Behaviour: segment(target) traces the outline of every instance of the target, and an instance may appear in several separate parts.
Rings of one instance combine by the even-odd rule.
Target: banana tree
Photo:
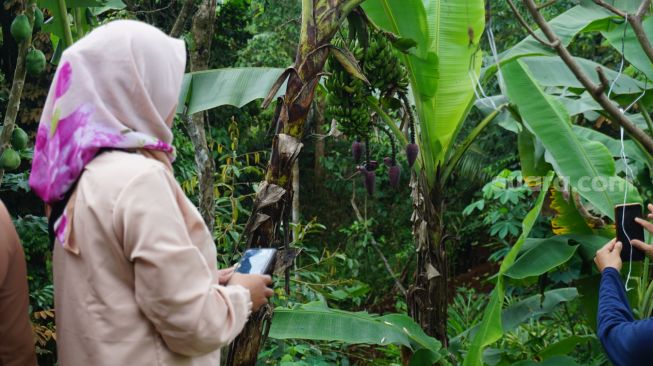
[[[418,261],[415,281],[408,293],[409,312],[429,335],[434,336],[447,345],[448,264],[445,244],[447,229],[442,217],[446,208],[447,186],[458,162],[473,141],[499,112],[495,111],[478,124],[460,145],[455,144],[461,127],[473,105],[475,82],[480,70],[482,53],[479,49],[479,41],[485,25],[484,1],[480,0],[368,0],[363,6],[367,15],[376,25],[400,38],[411,39],[416,43],[415,48],[403,56],[409,75],[413,103],[417,112],[419,135],[419,159],[412,179],[414,211],[413,231],[418,251]]]
[[[247,239],[247,246],[268,247],[287,247],[291,230],[289,223],[290,205],[292,201],[292,167],[302,148],[301,140],[309,110],[313,100],[315,90],[323,74],[323,69],[329,54],[333,52],[345,68],[360,75],[360,70],[339,50],[330,44],[333,37],[348,14],[361,4],[364,0],[302,0],[301,30],[294,65],[285,70],[273,86],[264,102],[265,106],[272,101],[284,82],[286,82],[284,98],[278,98],[274,124],[275,134],[273,138],[271,152],[265,179],[261,184],[256,196],[252,213],[245,228],[244,235]],[[244,330],[232,345],[228,361],[229,365],[254,365],[261,344],[265,336],[262,332],[264,324],[270,319],[270,310],[264,308],[251,316]],[[283,221],[284,235],[279,235]],[[292,256],[288,255],[287,261],[292,262]]]
[[[639,139],[620,141],[589,128],[574,125],[571,117],[586,114],[595,118],[601,114],[610,117],[587,86],[592,83],[606,83],[600,77],[610,80],[612,103],[634,106],[637,102],[643,118],[633,114],[625,114],[638,128],[651,130],[650,118],[646,112],[647,98],[639,100],[650,88],[647,83],[641,83],[586,60],[575,58],[576,70],[571,70],[568,60],[533,55],[551,53],[548,49],[538,46],[534,36],[530,36],[503,54],[502,69],[506,81],[507,95],[524,127],[519,134],[519,147],[523,173],[527,175],[540,175],[549,170],[554,171],[565,186],[541,192],[540,196],[549,195],[551,209],[555,213],[552,220],[553,238],[523,241],[527,250],[515,245],[502,264],[491,298],[465,360],[465,365],[481,365],[483,349],[500,338],[506,330],[500,316],[504,293],[503,287],[508,278],[521,279],[541,276],[567,262],[577,254],[588,265],[597,249],[614,235],[614,228],[604,222],[614,219],[614,206],[623,202],[642,202],[639,192],[632,184],[620,177],[620,169],[641,171],[644,180],[648,180],[645,167],[651,172],[651,157]],[[557,33],[565,47],[577,32],[600,31],[612,46],[635,65],[651,65],[633,34],[626,33],[624,27],[611,23],[614,15],[593,4],[581,3],[549,22],[547,27]],[[587,286],[593,279],[590,271],[584,271],[586,278],[579,283],[588,315],[596,312],[596,283]],[[642,271],[642,279],[637,287],[638,305],[643,309],[651,309],[645,295],[648,272]],[[636,10],[639,1],[622,0],[616,5]],[[623,148],[629,161],[621,160],[619,170],[614,158],[622,158]],[[582,83],[578,75],[583,73],[593,81]],[[645,18],[644,25],[647,30],[651,21]],[[567,93],[567,87],[575,91]]]
[[[591,140],[576,132],[572,127],[570,116],[562,103],[544,92],[528,65],[526,58],[509,62],[503,69],[509,99],[517,107],[523,123],[525,137],[520,137],[520,151],[523,169],[530,172],[536,171],[534,162],[540,159],[539,166],[555,173],[602,216],[613,218],[615,205],[623,201],[625,192],[627,202],[641,202],[641,198],[633,185],[616,175],[615,163],[609,149],[595,139]],[[600,230],[594,230],[578,212],[582,201],[568,202],[556,191],[551,205],[558,213],[558,221],[563,213],[566,217],[564,227],[573,227],[574,234],[583,236],[567,236],[543,242],[532,243],[527,251],[521,252],[521,246],[526,240],[530,227],[525,225],[538,216],[542,199],[549,194],[547,183],[542,189],[535,207],[524,222],[524,229],[518,242],[511,250],[502,263],[491,298],[465,360],[465,365],[482,365],[482,350],[500,338],[504,331],[500,315],[504,297],[504,282],[509,278],[521,279],[541,275],[567,261],[578,251],[588,259],[592,257],[597,245],[605,241]],[[532,140],[535,135],[547,153],[547,159],[535,157],[532,147],[524,139]],[[572,238],[575,245],[569,245]],[[569,221],[574,220],[575,226]]]

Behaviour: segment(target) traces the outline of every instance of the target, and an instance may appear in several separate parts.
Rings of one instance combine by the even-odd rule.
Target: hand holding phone
[[[252,302],[252,310],[256,311],[262,306],[268,303],[268,298],[274,295],[274,291],[270,287],[272,284],[272,279],[270,275],[254,274],[245,274],[236,272],[232,276],[228,284],[229,285],[240,285],[249,290],[251,302]]]
[[[276,249],[270,248],[252,248],[245,251],[242,259],[235,265],[235,272],[229,282],[230,285],[240,285],[248,289],[250,293],[252,304],[252,310],[256,311],[262,306],[268,303],[268,298],[273,296],[274,292],[269,286],[273,284],[271,276],[276,260]]]
[[[635,221],[635,218],[642,218],[642,206],[638,203],[630,203],[628,204],[615,206],[615,220],[617,235],[617,240],[623,244],[623,248],[621,251],[621,259],[624,261],[640,261],[644,259],[644,253],[638,248],[633,246],[631,241],[634,240],[644,241],[644,234],[643,227]]]
[[[653,258],[653,245],[645,243],[644,241],[636,239],[632,239],[631,243],[634,247],[644,252],[645,256],[650,257],[648,258]],[[636,218],[636,222],[640,225],[647,231],[653,235],[653,223],[642,218]],[[646,218],[649,220],[653,220],[653,204],[649,203],[647,207],[649,211]]]

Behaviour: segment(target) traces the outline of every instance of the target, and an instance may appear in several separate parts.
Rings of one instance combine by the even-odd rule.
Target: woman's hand
[[[233,266],[228,268],[218,270],[218,274],[219,276],[218,280],[220,285],[227,285],[231,278],[236,268],[237,267]]]
[[[622,266],[622,262],[620,254],[622,247],[622,243],[617,241],[616,237],[606,244],[599,250],[597,251],[595,256],[594,261],[598,268],[601,273],[605,268],[611,267],[617,269],[619,272]]]
[[[653,259],[653,246],[636,239],[632,239],[631,242],[632,246],[644,252],[646,256]],[[646,230],[653,235],[653,224],[643,219],[639,218],[635,218],[635,221],[639,224]],[[648,220],[653,219],[653,204],[648,204],[648,208],[649,212],[647,215]]]
[[[250,293],[252,304],[252,310],[256,311],[262,306],[268,303],[268,298],[274,295],[274,291],[267,286],[272,285],[272,281],[271,276],[267,275],[253,274],[244,274],[235,272],[231,275],[231,279],[229,280],[228,285],[240,285],[248,289]]]

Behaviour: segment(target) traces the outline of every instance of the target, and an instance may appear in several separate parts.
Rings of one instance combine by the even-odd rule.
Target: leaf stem
[[[508,104],[501,105],[495,110],[484,118],[469,134],[455,151],[453,155],[447,163],[440,183],[443,185],[447,184],[448,180],[462,157],[467,150],[480,134],[498,115]]]
[[[64,38],[67,48],[73,44],[73,39],[69,22],[66,1],[64,0],[58,0],[59,13],[63,18],[61,20],[64,30]]]

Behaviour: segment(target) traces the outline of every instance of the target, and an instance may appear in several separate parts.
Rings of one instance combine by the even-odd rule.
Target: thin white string
[[[493,99],[489,98],[480,82],[480,81],[475,72],[475,67],[476,59],[474,55],[471,55],[472,59],[470,63],[470,67],[468,73],[477,100],[485,107],[497,110],[498,108]],[[499,83],[499,87],[502,93],[504,89],[503,77],[500,66],[495,40],[491,26],[490,24],[486,29],[490,46],[497,69]],[[485,101],[488,100],[489,104]]]
[[[620,155],[623,162],[626,166],[626,185],[624,191],[624,195],[622,207],[621,226],[622,230],[630,244],[631,240],[629,236],[627,231],[623,229],[625,224],[625,214],[627,199],[628,188],[629,188],[628,182],[629,182],[628,178],[632,179],[634,178],[634,174],[629,164],[628,159],[625,154],[624,131],[623,127],[620,128],[620,140],[621,146]],[[632,265],[633,249],[631,244],[629,247],[629,257],[628,272],[625,284],[624,286],[626,291],[633,289],[628,287],[631,277],[632,269]]]
[[[491,25],[488,28],[488,38],[490,47],[495,64],[497,68],[497,72],[499,84],[500,92],[505,95],[505,85],[504,80],[501,69],[501,65],[499,61],[496,44]]]
[[[607,97],[610,98],[613,88],[617,81],[620,77],[622,74],[624,66],[625,60],[624,51],[625,53],[625,39],[626,33],[628,26],[628,14],[626,14],[625,17],[624,30],[621,41],[621,57],[619,69],[617,76],[612,82],[608,91]]]
[[[629,243],[632,241],[626,230],[623,230],[625,223],[625,214],[629,184],[629,182],[634,180],[634,174],[631,168],[627,157],[625,153],[624,132],[623,126],[620,129],[620,157],[626,168],[626,185],[624,191],[624,195],[622,207],[622,218],[621,227]],[[607,95],[609,99],[617,81],[621,76],[623,72],[625,61],[625,39],[628,27],[628,14],[625,15],[624,30],[621,41],[621,58],[618,73],[617,75],[610,85]],[[631,281],[633,249],[631,244],[629,247],[629,259],[627,276],[624,287],[627,292],[634,288],[629,288],[630,279]],[[641,94],[632,102],[627,106],[625,110],[620,108],[620,112],[624,114],[629,110],[645,95],[647,87],[645,86]]]

